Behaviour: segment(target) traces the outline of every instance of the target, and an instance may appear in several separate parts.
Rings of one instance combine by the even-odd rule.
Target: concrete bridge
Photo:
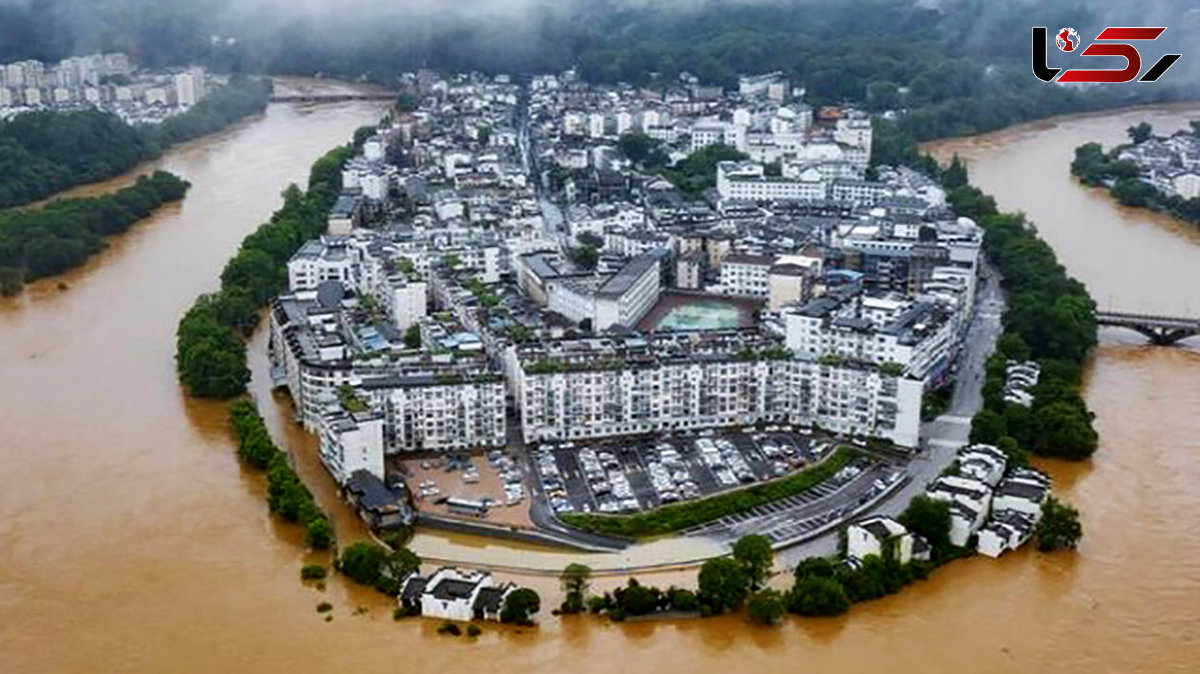
[[[1173,317],[1169,316],[1140,314],[1111,311],[1096,311],[1097,324],[1104,326],[1121,327],[1134,330],[1144,335],[1155,345],[1170,345],[1180,340],[1200,334],[1200,318]]]
[[[390,93],[330,93],[316,94],[291,93],[270,96],[270,102],[331,103],[353,101],[394,101],[398,94]]]

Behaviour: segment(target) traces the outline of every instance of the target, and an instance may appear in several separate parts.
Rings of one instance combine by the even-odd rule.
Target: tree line
[[[925,165],[948,191],[948,201],[958,215],[972,218],[984,231],[983,251],[999,272],[1010,303],[1002,319],[1004,330],[997,342],[997,352],[987,362],[983,391],[984,407],[973,419],[970,442],[997,445],[1018,466],[1026,461],[1028,453],[1074,460],[1088,459],[1097,447],[1098,436],[1092,425],[1093,416],[1081,394],[1082,367],[1089,351],[1096,343],[1095,303],[1081,282],[1069,275],[1051,248],[1021,213],[1000,213],[993,198],[969,184],[966,167],[956,156],[946,169]],[[1006,361],[1038,360],[1041,370],[1031,407],[1005,401]]]
[[[228,262],[221,274],[218,292],[200,296],[182,318],[178,326],[176,360],[180,380],[192,395],[215,398],[229,398],[243,393],[250,376],[246,361],[246,339],[258,324],[258,310],[287,287],[287,261],[304,242],[326,231],[328,211],[341,189],[341,167],[354,151],[353,146],[342,146],[334,149],[316,161],[311,169],[307,192],[291,184],[283,193],[283,204],[270,219],[243,240],[236,255]]]
[[[312,495],[292,468],[285,453],[278,448],[271,438],[253,402],[246,399],[240,399],[230,404],[228,411],[230,422],[238,441],[238,456],[249,466],[260,471],[267,471],[269,511],[289,522],[298,523],[305,528],[306,542],[314,549],[327,549],[333,544],[333,531],[329,520],[316,504]]]
[[[193,107],[156,125],[130,126],[112,114],[93,109],[71,112],[39,111],[18,115],[7,121],[0,121],[0,208],[19,206],[47,197],[68,188],[109,178],[130,170],[140,162],[158,156],[164,148],[217,131],[231,123],[264,110],[271,92],[271,80],[232,77],[227,85],[217,88]]]
[[[177,201],[184,196],[189,187],[187,182],[170,173],[158,171],[152,174],[139,177],[135,183],[114,193],[98,197],[60,200],[41,207],[0,211],[0,293],[11,296],[19,293],[24,283],[63,272],[82,263],[105,246],[103,237],[122,233],[166,203]]]

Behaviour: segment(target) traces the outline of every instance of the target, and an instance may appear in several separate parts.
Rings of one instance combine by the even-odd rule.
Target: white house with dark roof
[[[992,493],[991,488],[984,482],[974,479],[958,476],[943,476],[934,481],[927,490],[927,494],[932,498],[949,502],[951,506],[951,528],[950,537],[952,545],[965,546],[970,538],[984,523],[988,515]]]
[[[1026,469],[1009,476],[998,485],[992,500],[992,509],[997,510],[1010,510],[1026,514],[1033,518],[1035,522],[1040,519],[1042,508],[1050,493],[1049,480],[1039,473]]]
[[[992,518],[978,531],[977,540],[977,552],[995,558],[1009,550],[1014,550],[1021,546],[1032,534],[1036,526],[1036,520],[1025,513],[1011,510],[994,510]]]
[[[869,555],[883,556],[885,547],[888,541],[895,540],[895,558],[901,563],[907,563],[913,558],[914,538],[902,524],[888,517],[874,516],[852,524],[847,529],[847,556],[862,559]]]
[[[977,480],[993,487],[998,484],[1003,477],[1007,466],[1007,458],[1005,454],[994,446],[978,444],[961,449],[958,455],[958,466],[960,476]]]
[[[409,577],[402,588],[398,601],[402,607],[407,604],[420,606],[422,616],[459,621],[470,621],[476,619],[498,620],[504,600],[515,588],[514,583],[497,584],[489,572],[461,569],[454,567],[442,567],[429,577],[422,577],[415,574]]]

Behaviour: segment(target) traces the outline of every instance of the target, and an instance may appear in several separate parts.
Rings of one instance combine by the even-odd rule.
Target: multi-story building
[[[382,480],[384,476],[384,417],[377,412],[369,411],[352,414],[343,410],[335,410],[324,415],[319,419],[318,432],[320,440],[320,456],[325,467],[339,485],[344,485],[356,471],[364,470]]]
[[[604,275],[583,274],[565,275],[561,274],[548,277],[545,285],[548,308],[576,323],[590,321],[593,331],[601,332],[617,325],[632,327],[657,303],[661,288],[661,270],[658,256],[646,252],[630,261],[614,274]],[[532,263],[531,274],[540,266],[536,263]]]
[[[809,169],[799,173],[796,177],[778,176],[766,176],[764,166],[756,162],[719,162],[717,169],[717,193],[722,200],[766,201],[791,200],[814,200],[825,199],[828,195],[828,182],[817,169]]]
[[[920,382],[857,364],[794,360],[778,341],[755,331],[727,331],[694,336],[683,335],[559,341],[511,349],[508,368],[520,412],[526,442],[749,424],[766,421],[812,424],[851,434],[886,437],[909,447],[916,443],[921,391]]]
[[[744,253],[729,253],[722,261],[720,273],[722,290],[729,295],[755,297],[767,297],[770,291],[769,278],[771,268],[776,264],[776,255],[759,255]]]
[[[830,293],[812,300],[806,304],[788,309],[784,316],[788,347],[801,358],[818,359],[825,357],[845,358],[881,365],[894,365],[910,376],[933,385],[939,384],[948,370],[956,341],[952,314],[935,303],[883,296],[870,296],[853,290],[845,293]]]
[[[348,287],[356,287],[358,283],[356,276],[359,265],[353,250],[344,237],[324,236],[304,243],[288,262],[288,286],[294,292],[315,290],[321,284],[328,281],[336,281]]]
[[[273,301],[270,313],[270,353],[274,383],[288,387],[300,422],[310,431],[318,431],[323,418],[351,406],[383,414],[382,442],[387,454],[405,450],[463,448],[503,445],[505,434],[505,391],[502,377],[489,367],[486,357],[475,350],[466,353],[400,355],[407,350],[399,330],[382,331],[378,326],[359,324],[345,316],[360,306],[352,299],[347,299],[336,284],[326,283],[313,296],[285,295]]]

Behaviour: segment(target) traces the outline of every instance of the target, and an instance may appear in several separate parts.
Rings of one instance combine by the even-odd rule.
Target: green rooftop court
[[[663,294],[657,303],[638,325],[640,331],[699,331],[750,327],[754,325],[754,315],[762,303],[753,299],[711,295],[674,292]]]

